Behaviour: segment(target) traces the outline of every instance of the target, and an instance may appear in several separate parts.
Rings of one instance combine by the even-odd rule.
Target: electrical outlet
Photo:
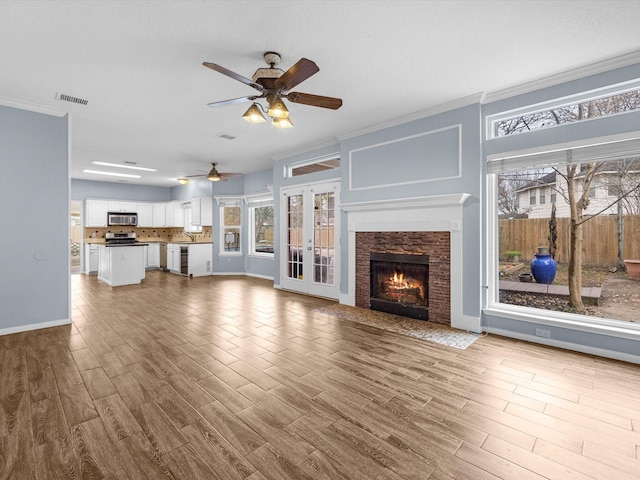
[[[551,338],[551,334],[550,330],[546,329],[535,328],[535,335],[540,337],[547,338]]]

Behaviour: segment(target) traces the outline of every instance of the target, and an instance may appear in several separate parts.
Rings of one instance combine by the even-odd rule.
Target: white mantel
[[[341,209],[347,213],[349,269],[348,292],[340,297],[340,303],[355,306],[356,259],[356,232],[450,232],[451,310],[451,327],[477,332],[481,332],[480,318],[463,315],[463,247],[462,243],[463,233],[463,205],[470,195],[466,193],[419,197],[391,200],[349,203],[341,205]]]

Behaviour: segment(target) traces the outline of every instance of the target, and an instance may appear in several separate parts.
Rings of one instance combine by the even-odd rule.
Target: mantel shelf
[[[341,204],[340,209],[345,212],[368,211],[376,211],[387,210],[427,208],[448,207],[462,206],[471,195],[467,193],[458,193],[453,194],[395,199],[377,201],[357,202]]]

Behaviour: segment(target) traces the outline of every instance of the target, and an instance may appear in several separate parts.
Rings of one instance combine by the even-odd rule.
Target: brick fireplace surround
[[[387,244],[394,252],[416,253],[419,246],[425,246],[430,250],[422,252],[430,256],[430,276],[434,277],[436,283],[429,282],[429,321],[447,324],[453,327],[478,333],[482,331],[480,317],[464,314],[463,279],[463,262],[464,258],[463,239],[463,205],[471,195],[466,193],[449,194],[408,198],[342,203],[340,208],[346,214],[348,237],[348,261],[346,289],[341,293],[340,303],[356,306],[356,297],[366,292],[368,304],[369,286],[369,254],[362,254],[364,243],[369,242],[368,252],[378,248],[380,244]],[[360,254],[366,255],[366,259],[358,259]]]
[[[369,257],[371,252],[409,254],[424,254],[429,255],[429,322],[450,325],[451,320],[450,275],[450,232],[356,232],[356,282],[355,305],[362,308],[370,309],[370,266]]]

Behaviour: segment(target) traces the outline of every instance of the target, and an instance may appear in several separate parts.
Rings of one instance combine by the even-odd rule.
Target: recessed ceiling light
[[[120,173],[109,172],[94,170],[93,170],[86,169],[82,171],[85,173],[98,174],[98,175],[113,176],[131,178],[141,178],[141,175],[137,175]]]
[[[135,166],[118,164],[106,162],[98,161],[92,161],[92,164],[103,166],[122,168],[154,172],[158,170],[154,168],[140,167]]]

